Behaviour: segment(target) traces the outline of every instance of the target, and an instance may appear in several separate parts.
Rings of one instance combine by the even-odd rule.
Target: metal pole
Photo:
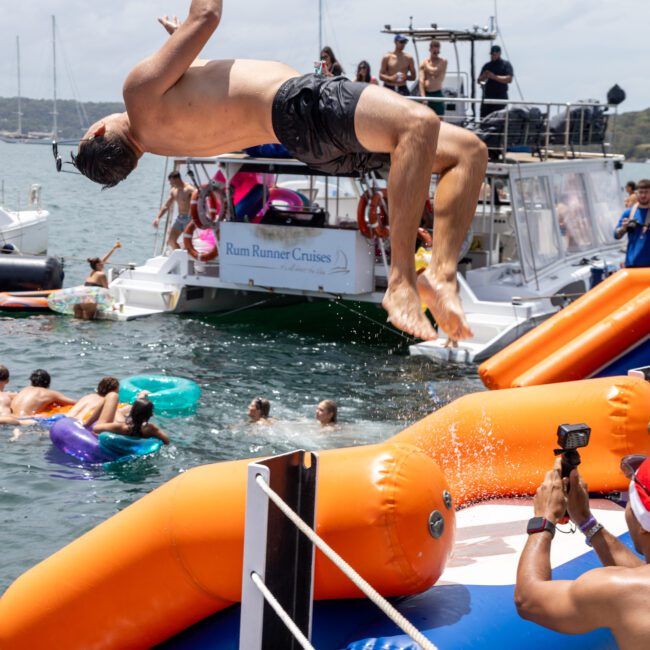
[[[53,63],[53,120],[52,135],[53,139],[57,139],[58,135],[57,114],[57,89],[56,66],[56,53],[55,22],[55,16],[52,14],[52,41]]]
[[[323,25],[322,14],[323,8],[322,4],[323,0],[319,0],[319,20],[318,24],[319,42],[319,56],[322,51],[323,43]]]
[[[18,104],[18,134],[22,136],[22,121],[21,98],[21,85],[20,62],[20,53],[19,36],[16,36],[17,62],[17,82]]]

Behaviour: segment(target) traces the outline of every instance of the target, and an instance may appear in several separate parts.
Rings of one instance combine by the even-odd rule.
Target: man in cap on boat
[[[384,87],[388,88],[402,95],[406,96],[410,95],[407,82],[416,79],[414,61],[412,57],[404,51],[408,38],[401,34],[396,34],[394,38],[394,50],[384,55],[381,64],[379,76],[384,83]]]
[[[650,599],[650,460],[644,455],[625,456],[621,462],[621,470],[630,481],[629,498],[625,510],[625,518],[635,549],[644,559],[638,556],[607,530],[591,515],[587,486],[575,468],[568,479],[561,479],[561,460],[559,456],[553,470],[548,472],[534,499],[534,517],[528,524],[529,536],[519,563],[515,593],[515,602],[520,616],[560,633],[579,634],[606,627],[610,629],[622,650],[647,648],[650,637],[650,618],[644,614]],[[550,551],[556,525],[566,511],[584,536],[586,543],[595,550],[604,567],[588,571],[575,580],[552,580]]]
[[[277,62],[244,60],[195,60],[221,21],[222,0],[192,0],[188,17],[181,25],[166,18],[159,20],[172,35],[157,52],[140,63],[128,74],[123,91],[127,112],[104,117],[87,131],[73,160],[79,171],[105,187],[112,187],[129,175],[145,151],[165,156],[210,156],[265,143],[281,143],[297,158],[310,166],[333,174],[372,171],[390,165],[388,188],[391,226],[391,271],[383,304],[393,325],[421,339],[436,339],[436,332],[420,307],[424,301],[440,327],[455,340],[472,336],[461,306],[456,283],[457,255],[474,214],[487,160],[486,148],[472,133],[441,122],[431,110],[378,86],[314,74],[301,75],[291,67]],[[426,271],[416,278],[414,259],[416,233],[433,172],[440,175],[435,198],[436,219],[432,262]]]

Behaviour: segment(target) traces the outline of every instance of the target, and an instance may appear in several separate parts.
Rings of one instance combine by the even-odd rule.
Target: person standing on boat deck
[[[483,100],[481,104],[480,117],[483,118],[491,113],[505,108],[505,105],[495,104],[491,104],[485,100],[496,99],[504,100],[508,99],[508,85],[512,82],[514,74],[512,65],[507,61],[501,58],[501,48],[497,45],[493,45],[490,50],[491,60],[484,64],[478,78],[478,82],[483,85]]]
[[[376,77],[372,76],[371,71],[370,65],[367,60],[363,60],[359,62],[357,69],[355,81],[360,82],[373,84],[378,86],[378,81]]]
[[[392,90],[402,95],[406,96],[410,95],[407,82],[416,79],[414,60],[410,55],[404,52],[405,46],[409,39],[401,34],[397,34],[394,39],[395,47],[393,51],[386,54],[382,59],[379,77],[384,83],[384,87]]]
[[[650,267],[650,211],[650,180],[642,179],[637,183],[636,188],[637,203],[624,211],[614,231],[614,239],[621,239],[626,233],[628,239],[626,252],[625,267]]]
[[[178,213],[168,233],[167,244],[168,249],[175,250],[180,248],[178,241],[179,238],[190,221],[190,206],[192,194],[195,188],[190,184],[184,181],[179,171],[175,170],[168,175],[168,179],[172,188],[166,202],[163,205],[152,223],[153,227],[158,229],[162,216],[170,210],[176,202]]]
[[[428,58],[424,59],[420,65],[419,74],[419,89],[421,97],[430,97],[439,98],[443,96],[442,91],[442,86],[446,74],[447,66],[447,60],[439,56],[441,47],[440,41],[434,39],[431,41],[429,49],[430,54]],[[437,115],[443,116],[445,112],[445,103],[438,101],[431,101],[426,103]]]
[[[528,524],[529,536],[519,562],[515,592],[515,602],[520,616],[552,630],[566,634],[580,634],[601,628],[610,628],[620,650],[641,650],[647,648],[650,635],[650,618],[646,613],[650,597],[650,461],[644,455],[625,456],[621,462],[621,469],[630,482],[629,497],[624,516],[636,551],[642,555],[642,559],[596,521],[590,510],[587,486],[575,468],[568,479],[561,479],[561,460],[559,456],[553,470],[548,472],[534,499],[534,517]],[[552,580],[550,552],[556,524],[567,510],[572,520],[584,535],[587,543],[597,554],[604,567],[588,571],[575,580]]]
[[[626,193],[627,191],[627,197],[625,197],[624,202],[625,207],[628,208],[635,204],[637,202],[636,191],[636,183],[630,180],[626,183],[625,188]]]
[[[188,17],[181,25],[166,18],[159,19],[171,35],[162,48],[132,69],[123,86],[127,112],[109,115],[90,127],[72,160],[80,172],[106,187],[114,187],[134,169],[145,151],[165,156],[210,156],[265,143],[282,143],[295,157],[312,167],[334,174],[364,172],[389,166],[388,187],[391,228],[391,270],[383,304],[393,325],[421,339],[434,339],[438,335],[420,307],[424,301],[440,327],[456,340],[472,336],[458,297],[456,277],[457,258],[477,205],[478,194],[487,164],[487,148],[473,133],[441,122],[432,111],[378,86],[312,74],[300,75],[295,69],[277,62],[238,60],[199,61],[195,59],[221,21],[222,0],[192,0]],[[435,198],[434,254],[427,270],[416,277],[413,254],[419,221],[429,189],[432,172],[440,175]]]
[[[343,68],[338,60],[337,60],[331,47],[327,46],[324,46],[321,51],[320,55],[320,59],[323,63],[322,74],[327,77],[339,76],[344,74]]]

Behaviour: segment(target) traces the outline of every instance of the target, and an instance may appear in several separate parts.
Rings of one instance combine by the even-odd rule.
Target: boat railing
[[[510,153],[530,153],[542,160],[552,157],[574,158],[592,155],[596,152],[603,156],[612,155],[607,153],[608,144],[606,140],[609,117],[617,113],[617,106],[593,101],[559,102],[524,101],[491,99],[487,101],[465,97],[428,97],[412,96],[412,100],[420,102],[441,102],[455,109],[445,114],[445,120],[473,131],[487,144],[491,160],[505,161]],[[484,103],[498,108],[482,119],[477,116]]]
[[[273,647],[315,649],[310,640],[313,599],[314,548],[316,547],[398,626],[424,650],[435,650],[435,646],[368,583],[314,531],[318,457],[316,453],[300,450],[249,464],[248,469],[241,612],[239,650],[260,650]]]

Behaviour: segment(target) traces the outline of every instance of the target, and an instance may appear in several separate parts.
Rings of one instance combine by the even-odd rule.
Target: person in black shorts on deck
[[[268,143],[280,143],[302,161],[323,172],[355,174],[384,167],[390,158],[388,185],[391,231],[391,269],[383,304],[393,325],[421,339],[433,339],[438,335],[420,307],[425,302],[439,326],[454,340],[472,336],[461,306],[456,283],[457,257],[474,214],[487,162],[487,149],[473,133],[444,123],[430,110],[381,87],[311,74],[302,76],[289,66],[276,62],[235,59],[205,61],[196,58],[221,21],[222,0],[192,0],[188,17],[183,23],[164,17],[159,20],[172,36],[151,56],[135,66],[124,83],[125,112],[107,116],[89,127],[72,162],[80,172],[106,187],[113,187],[132,171],[145,151],[165,156],[210,156]],[[439,175],[435,200],[436,223],[432,264],[416,278],[413,254],[419,220],[429,190],[432,172]]]
[[[484,64],[478,78],[478,82],[483,85],[483,100],[481,104],[480,116],[483,118],[493,112],[504,109],[505,105],[489,103],[489,99],[508,100],[508,85],[512,82],[514,74],[512,65],[507,61],[501,58],[501,47],[497,45],[493,45],[490,50],[491,60]]]

